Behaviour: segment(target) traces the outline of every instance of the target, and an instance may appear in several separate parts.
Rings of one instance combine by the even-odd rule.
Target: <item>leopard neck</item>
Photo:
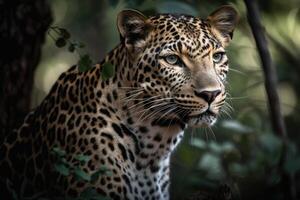
[[[100,64],[100,70],[102,70],[102,65],[106,63],[111,63],[113,66],[115,71],[113,77],[110,77],[107,82],[106,80],[107,85],[115,86],[114,85],[125,87],[125,86],[129,86],[132,79],[133,63],[130,61],[128,53],[126,50],[125,46],[121,43],[108,53]]]

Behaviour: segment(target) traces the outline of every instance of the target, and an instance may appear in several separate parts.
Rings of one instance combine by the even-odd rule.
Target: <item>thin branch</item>
[[[286,160],[288,139],[284,121],[281,113],[280,102],[279,96],[277,90],[277,74],[268,49],[268,45],[265,33],[265,30],[261,23],[258,6],[256,0],[244,0],[247,8],[248,19],[256,44],[261,60],[264,73],[264,77],[265,87],[268,99],[268,104],[270,112],[271,121],[274,132],[280,137],[282,138],[283,144],[283,148],[281,158],[279,163],[278,170],[281,175],[281,185],[284,190],[286,198],[289,199],[296,200],[296,189],[294,181],[294,177],[290,174],[287,174],[284,169],[284,164]]]

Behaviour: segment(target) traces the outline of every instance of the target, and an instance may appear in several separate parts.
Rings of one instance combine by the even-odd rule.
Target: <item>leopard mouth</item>
[[[178,108],[180,109],[174,110],[172,111],[174,112],[169,112],[167,116],[164,112],[160,113],[165,117],[159,117],[158,119],[163,122],[159,122],[161,123],[165,123],[164,122],[170,125],[172,124],[176,124],[178,123],[192,128],[205,127],[212,126],[217,120],[217,114],[213,112],[209,109],[199,114],[193,115],[191,113],[186,115],[187,110],[185,110]],[[158,123],[156,119],[154,123]]]
[[[217,119],[217,115],[209,110],[206,111],[200,114],[196,115],[191,115],[189,116],[184,120],[189,127],[197,128],[198,127],[204,127],[211,126],[215,123]]]

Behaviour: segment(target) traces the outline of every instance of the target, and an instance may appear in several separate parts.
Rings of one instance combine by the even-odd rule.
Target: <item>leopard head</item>
[[[122,40],[132,64],[131,71],[132,76],[131,79],[132,87],[137,88],[138,92],[134,99],[144,99],[139,104],[149,111],[149,117],[158,116],[164,118],[178,120],[193,127],[208,126],[214,124],[225,101],[226,95],[225,85],[226,75],[228,71],[228,59],[225,52],[225,48],[229,43],[232,38],[234,29],[238,20],[238,15],[236,10],[231,6],[223,6],[212,13],[206,19],[202,19],[187,15],[161,14],[147,18],[142,14],[136,11],[130,10],[122,11],[118,16],[118,28]]]

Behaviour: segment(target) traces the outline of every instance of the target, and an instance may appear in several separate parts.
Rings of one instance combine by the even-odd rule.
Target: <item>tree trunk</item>
[[[1,46],[0,61],[0,117],[0,143],[3,139],[13,128],[18,128],[24,117],[28,112],[30,108],[31,91],[33,86],[34,72],[40,60],[41,54],[41,48],[45,39],[45,34],[52,20],[50,8],[47,0],[0,0],[0,42]]]
[[[276,69],[272,61],[271,56],[269,52],[267,41],[265,34],[264,28],[261,23],[258,6],[256,0],[244,0],[247,9],[248,21],[252,31],[261,60],[264,73],[266,94],[267,94],[270,113],[271,123],[272,124],[274,133],[282,138],[283,146],[281,152],[281,156],[277,169],[281,177],[280,181],[279,188],[283,190],[285,199],[296,200],[297,198],[297,194],[294,175],[286,172],[284,168],[284,164],[287,158],[288,138],[287,131],[286,133],[285,123],[281,113],[279,96],[277,90],[277,74]]]

